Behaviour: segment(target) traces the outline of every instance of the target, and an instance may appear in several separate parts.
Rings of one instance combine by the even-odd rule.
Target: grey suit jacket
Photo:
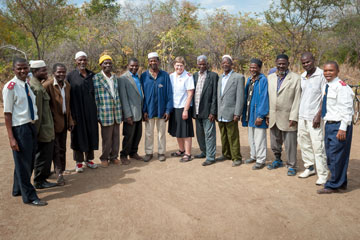
[[[141,86],[141,95],[140,93],[133,78],[132,79],[131,73],[128,71],[122,75],[119,79],[118,88],[122,105],[124,117],[125,119],[131,117],[133,118],[133,121],[140,121],[142,118],[143,96],[144,96],[143,91]]]
[[[218,120],[223,119],[230,121],[232,121],[235,114],[236,115],[241,116],[243,109],[244,101],[244,97],[245,79],[243,75],[235,72],[233,72],[228,80],[224,89],[223,94],[221,94],[222,82],[222,74],[220,77],[218,83],[218,89],[217,93],[218,99]]]

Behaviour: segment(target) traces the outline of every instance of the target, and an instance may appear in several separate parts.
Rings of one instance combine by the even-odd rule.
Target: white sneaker
[[[77,165],[76,163],[75,171],[78,173],[82,173],[84,171],[83,166],[83,164],[82,163],[78,163]]]
[[[306,178],[310,176],[315,175],[316,171],[315,173],[315,169],[312,169],[312,170],[308,168],[306,169],[305,170],[305,171],[301,173],[298,177],[301,178]]]
[[[96,164],[92,161],[87,161],[86,164],[87,167],[92,169],[96,169],[98,167],[97,164]]]
[[[316,185],[321,186],[319,185],[324,185],[326,182],[326,180],[323,180],[319,178],[318,180],[317,178]]]

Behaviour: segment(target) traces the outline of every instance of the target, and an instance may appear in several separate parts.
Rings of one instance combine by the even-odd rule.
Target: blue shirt
[[[286,70],[284,76],[281,77],[280,75],[277,76],[278,80],[277,81],[277,93],[281,87],[281,85],[289,72],[289,70]]]
[[[141,98],[143,97],[142,94],[141,87],[141,83],[137,73],[135,74],[133,74],[130,72],[131,75],[134,80],[140,94]]]
[[[255,81],[253,89],[253,92],[250,104],[250,111],[248,119],[250,121],[246,122],[247,106],[248,90],[250,85],[251,77],[248,78],[247,83],[245,89],[245,98],[243,111],[242,118],[242,124],[245,128],[246,126],[260,128],[269,128],[266,124],[265,118],[269,112],[269,108],[268,85],[268,81],[264,74],[260,74],[258,80]],[[258,118],[262,118],[263,120],[260,126],[255,126],[255,120]]]
[[[148,113],[148,117],[151,118],[157,117],[162,118],[165,113],[169,114],[173,108],[173,94],[172,87],[169,75],[167,72],[160,70],[158,74],[156,79],[153,78],[149,72],[149,69],[140,76],[140,81],[142,85],[144,93],[144,99],[143,112]]]

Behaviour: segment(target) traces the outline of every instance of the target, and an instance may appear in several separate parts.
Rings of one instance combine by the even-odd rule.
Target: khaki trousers
[[[264,128],[260,128],[248,127],[248,138],[250,149],[250,158],[256,160],[257,163],[261,164],[265,164],[267,151],[267,138],[266,129]]]
[[[165,154],[166,148],[166,134],[165,136],[166,130],[166,123],[164,119],[156,118],[152,118],[145,122],[145,153],[148,154],[153,154],[154,136],[154,129],[155,125],[156,125],[158,136],[158,154]]]
[[[298,126],[298,141],[301,149],[302,159],[304,163],[304,167],[308,168],[315,165],[317,174],[319,179],[323,180],[327,180],[328,175],[329,171],[327,165],[327,160],[325,152],[324,138],[323,125],[323,121],[320,127],[316,129],[312,127],[313,122],[311,120],[307,120],[299,119]]]

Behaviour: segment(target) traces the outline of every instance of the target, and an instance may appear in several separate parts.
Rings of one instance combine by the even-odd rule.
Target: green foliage
[[[116,17],[120,10],[120,7],[119,2],[118,4],[116,0],[91,0],[89,4],[85,7],[85,11],[87,15],[87,16],[91,17],[92,16],[101,14],[105,12],[112,16],[112,17]]]

